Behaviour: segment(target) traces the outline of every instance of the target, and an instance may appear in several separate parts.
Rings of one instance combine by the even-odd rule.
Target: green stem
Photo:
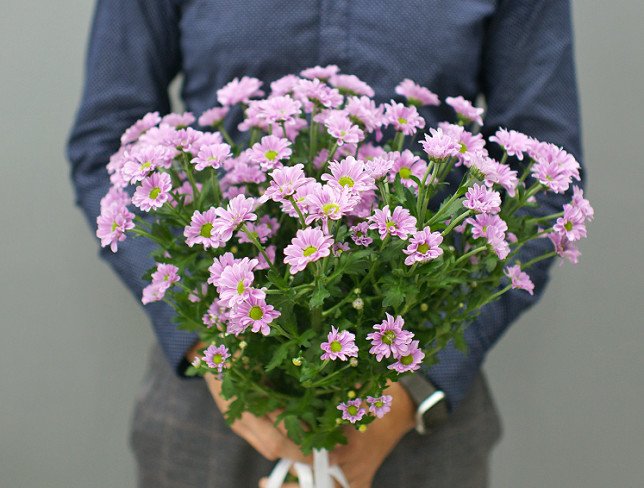
[[[235,147],[235,143],[234,141],[229,134],[222,123],[220,123],[217,128],[227,143],[233,148]]]
[[[250,232],[244,224],[241,229],[246,235],[253,244],[260,252],[265,259],[269,266],[275,273],[279,274],[279,272],[276,268],[273,263],[270,259],[260,242],[256,239],[255,235]]]
[[[401,132],[397,132],[394,139],[393,144],[394,147],[396,151],[400,152],[402,150],[404,142],[405,137],[403,133]]]
[[[307,388],[314,388],[325,383],[325,382],[341,373],[347,369],[351,367],[349,363],[343,367],[313,383],[306,385]]]
[[[526,219],[526,223],[530,224],[534,223],[538,223],[543,221],[547,221],[561,217],[565,213],[562,211],[553,214],[541,217]]]
[[[293,196],[289,196],[289,200],[295,209],[298,215],[301,227],[304,228],[306,227],[305,219],[304,216],[296,202]]]
[[[474,249],[468,252],[457,259],[454,264],[456,266],[470,257],[474,255],[487,249],[487,245],[485,245]]]
[[[546,259],[548,259],[557,255],[557,251],[552,251],[550,252],[545,254],[541,256],[535,258],[521,265],[522,270],[530,268],[533,265],[537,263]]]
[[[441,234],[444,237],[457,225],[463,220],[467,217],[472,214],[472,210],[468,210],[462,214],[458,217],[452,220],[452,221],[449,225]]]
[[[221,203],[221,191],[219,182],[217,174],[217,170],[213,169],[211,175],[211,182],[214,202],[215,206],[219,206]]]

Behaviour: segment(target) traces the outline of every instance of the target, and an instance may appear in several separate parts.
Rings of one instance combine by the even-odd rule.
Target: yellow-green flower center
[[[330,345],[330,348],[332,352],[337,353],[341,351],[342,350],[342,346],[340,342],[338,341],[332,341]]]
[[[219,364],[223,362],[223,358],[221,354],[215,354],[212,359],[212,362],[216,364]]]
[[[388,345],[392,344],[396,337],[395,331],[389,330],[383,334],[382,338],[382,342]]]
[[[384,405],[385,404],[381,401],[376,401],[378,402],[374,402],[376,403],[374,404],[376,408],[382,408]]]
[[[353,416],[357,415],[358,411],[358,409],[356,406],[352,405],[347,408],[347,412],[352,416]]]
[[[241,295],[242,294],[244,293],[245,289],[245,287],[243,281],[239,281],[237,287],[237,293]]]
[[[142,170],[146,170],[151,168],[152,165],[150,161],[145,161],[147,162],[142,163],[140,167]]]
[[[345,175],[340,178],[339,177],[338,183],[343,186],[353,187],[355,183],[353,179],[350,177]]]
[[[205,223],[201,228],[200,232],[200,236],[204,237],[205,238],[210,238],[212,233],[213,225],[210,223]]]
[[[113,232],[117,229],[118,225],[119,224],[115,221],[113,221],[113,223],[111,227],[112,232]]]
[[[414,359],[412,355],[405,355],[407,356],[403,356],[400,360],[401,364],[407,366],[413,363]]]
[[[422,243],[417,247],[417,251],[422,254],[424,254],[428,252],[429,251],[429,247],[426,243]]]
[[[264,155],[265,155],[266,159],[272,161],[276,158],[278,154],[277,151],[273,150],[270,150],[266,151]]]
[[[408,120],[406,118],[400,117],[398,118],[398,122],[400,125],[404,125],[408,123]]]
[[[467,147],[464,143],[461,142],[460,144],[460,148],[459,152],[462,154],[467,152],[468,148]]]
[[[159,187],[155,187],[150,191],[149,196],[152,199],[156,199],[159,195],[161,193],[161,189]]]
[[[400,175],[401,179],[409,179],[412,174],[412,172],[410,168],[406,167],[402,167],[399,171],[398,174]]]
[[[317,250],[317,248],[313,246],[309,246],[303,250],[303,256],[308,257],[315,253]]]
[[[396,225],[395,222],[389,220],[387,221],[386,222],[386,228],[389,229],[390,229]]]
[[[569,221],[564,224],[564,226],[565,230],[570,232],[573,228],[573,226],[572,222]]]
[[[322,209],[324,214],[326,215],[334,213],[340,210],[340,206],[336,203],[328,203],[323,205]]]
[[[250,310],[249,313],[249,317],[254,320],[261,320],[263,317],[264,313],[261,307],[257,306],[253,306]]]

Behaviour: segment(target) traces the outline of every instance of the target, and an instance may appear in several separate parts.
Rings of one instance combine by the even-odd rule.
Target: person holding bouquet
[[[273,92],[294,81],[285,75],[298,72],[302,79],[327,81],[340,93],[371,97],[379,103],[387,102],[393,89],[417,109],[418,119],[394,114],[391,124],[402,135],[413,120],[418,120],[418,128],[454,118],[481,126],[481,135],[496,138],[506,155],[512,153],[509,128],[566,148],[573,156],[580,157],[579,124],[569,1],[470,1],[444,5],[439,2],[218,2],[170,0],[98,0],[91,36],[85,89],[68,148],[78,203],[94,226],[112,181],[103,167],[136,130],[134,138],[161,122],[179,129],[193,125],[217,126],[232,148],[249,116],[237,108],[264,93],[255,76],[270,84]],[[347,443],[331,451],[331,461],[341,467],[352,488],[379,486],[484,487],[488,484],[489,454],[501,435],[499,418],[481,369],[485,356],[507,328],[542,295],[551,261],[536,259],[552,248],[551,238],[527,241],[516,253],[521,262],[533,262],[529,293],[514,288],[484,307],[464,333],[465,353],[452,342],[438,352],[437,362],[387,386],[380,400],[373,402],[375,418],[365,430],[346,429]],[[282,457],[309,462],[272,411],[260,417],[244,411],[229,429],[221,414],[232,407],[216,375],[206,375],[206,382],[185,377],[190,363],[200,364],[204,347],[195,334],[176,328],[174,308],[157,298],[143,276],[153,263],[154,241],[130,239],[105,246],[101,253],[135,295],[143,297],[158,340],[134,415],[131,441],[138,462],[140,487],[265,486],[271,462]],[[144,212],[166,203],[165,182],[158,178],[145,198],[135,192],[131,201]],[[180,72],[183,76],[182,95],[188,114],[153,118],[170,111],[168,86]],[[535,196],[540,208],[553,215],[569,198],[566,188]],[[350,342],[344,332],[331,329],[325,351],[331,361],[344,350],[350,358]],[[321,161],[328,162],[350,134],[330,117],[323,122],[337,145]],[[204,245],[203,222],[194,234],[186,225],[187,245]],[[209,153],[207,157],[194,154],[196,170],[229,155]],[[411,267],[417,254],[430,253],[430,234],[409,253]],[[307,246],[299,256],[289,255],[291,273],[306,266]],[[224,349],[205,353],[210,362],[226,360]],[[360,405],[345,403],[344,419],[359,413]],[[528,171],[518,150],[512,167],[519,172]],[[200,190],[197,182],[185,180],[186,191],[195,197]],[[140,182],[147,173],[134,167],[127,177]],[[486,99],[486,115],[472,103],[480,94]],[[274,160],[285,147],[262,148]],[[513,286],[522,275],[508,268]],[[153,120],[136,122],[147,111]],[[281,124],[281,134],[288,139],[288,126]],[[469,194],[465,200],[475,207],[476,197]],[[171,272],[158,275],[174,282]],[[376,217],[369,229],[379,231]],[[397,183],[406,175],[399,167]],[[399,110],[392,100],[388,112]],[[254,243],[258,233],[244,237]],[[263,253],[268,268],[272,258]]]

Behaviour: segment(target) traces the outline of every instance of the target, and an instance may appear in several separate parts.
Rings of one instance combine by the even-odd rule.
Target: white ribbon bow
[[[295,470],[300,488],[334,488],[334,480],[338,482],[342,488],[349,488],[349,484],[342,470],[336,465],[329,466],[328,450],[313,450],[313,466],[288,459],[281,459],[270,474],[266,488],[281,488],[292,466]]]

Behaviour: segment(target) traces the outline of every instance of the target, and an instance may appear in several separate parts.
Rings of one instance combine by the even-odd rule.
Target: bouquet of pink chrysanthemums
[[[224,397],[234,400],[226,416],[231,423],[245,411],[259,415],[278,410],[290,437],[305,451],[332,448],[343,441],[343,423],[360,429],[389,411],[392,398],[383,393],[387,383],[435,361],[437,352],[451,340],[464,347],[463,330],[483,306],[514,287],[534,292],[527,270],[536,262],[558,255],[577,262],[575,242],[586,236],[585,224],[594,214],[581,189],[573,187],[572,200],[551,216],[538,212],[539,192],[567,193],[573,180],[580,180],[578,161],[563,149],[512,130],[499,129],[489,140],[503,150],[500,162],[489,156],[483,136],[467,130],[482,124],[482,110],[461,97],[444,100],[455,110],[455,123],[443,122],[418,139],[426,125],[416,107],[440,104],[437,95],[407,79],[395,88],[403,103],[376,104],[373,89],[353,75],[338,74],[336,67],[314,68],[275,80],[266,99],[260,80],[247,77],[234,80],[217,92],[220,105],[203,113],[196,122],[208,131],[193,130],[194,114],[147,114],[123,134],[120,148],[107,165],[113,185],[101,203],[97,236],[115,252],[128,233],[156,242],[155,265],[147,277],[152,281],[143,291],[143,303],[164,300],[174,308],[179,328],[197,332],[206,346],[192,366],[192,374],[214,373],[222,377]],[[516,253],[530,240],[549,237],[552,251],[521,264]],[[238,127],[246,142],[238,145],[225,130],[224,119],[237,104],[245,115]],[[450,179],[458,170],[463,175],[460,182]],[[135,216],[130,205],[142,211]]]

